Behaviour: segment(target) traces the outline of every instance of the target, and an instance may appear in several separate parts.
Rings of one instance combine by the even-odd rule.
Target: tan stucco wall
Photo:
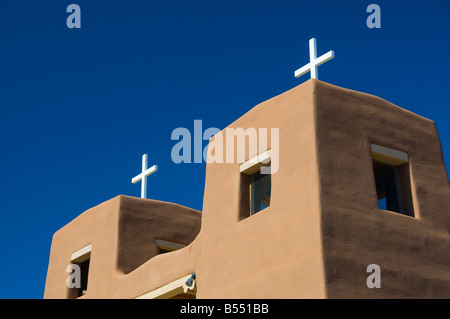
[[[88,292],[83,298],[134,298],[194,272],[197,276],[197,298],[305,298],[450,297],[450,258],[448,253],[450,224],[450,191],[438,135],[434,123],[374,96],[340,88],[315,80],[310,80],[282,94],[258,105],[228,127],[279,129],[279,169],[272,177],[271,206],[247,219],[239,220],[242,199],[240,163],[207,163],[203,209],[200,223],[200,212],[173,204],[120,196],[88,210],[56,233],[53,238],[45,294],[45,298],[65,298],[67,294],[66,279],[68,275],[65,270],[74,251],[92,242],[92,250]],[[370,142],[409,153],[411,180],[416,218],[378,210],[370,151]],[[155,256],[154,239],[165,234],[193,242],[186,247],[174,252]],[[368,289],[366,266],[376,263],[381,267],[381,289]],[[269,134],[267,149],[275,149]],[[175,215],[181,223],[169,224]],[[184,233],[182,223],[191,225]]]
[[[66,298],[68,294],[66,280],[70,274],[66,272],[66,267],[70,264],[71,254],[86,245],[92,244],[87,294],[80,298],[134,298],[168,282],[193,272],[194,267],[192,262],[190,245],[179,251],[153,257],[156,253],[156,245],[153,238],[165,239],[170,241],[190,243],[199,232],[201,213],[195,210],[174,204],[120,195],[110,200],[90,209],[56,232],[53,237],[46,283],[44,298]],[[141,266],[127,274],[123,271],[135,268],[141,262]],[[135,236],[128,236],[129,232],[135,232]],[[146,240],[146,244],[139,243],[140,240]],[[123,261],[118,257],[122,255]]]
[[[325,285],[321,243],[319,190],[316,151],[316,142],[314,136],[314,113],[312,87],[313,83],[309,82],[283,94],[260,104],[236,121],[230,127],[259,128],[279,128],[279,168],[277,173],[272,175],[272,190],[270,207],[242,221],[238,221],[240,194],[240,182],[239,163],[227,164],[214,163],[207,165],[205,190],[201,232],[198,238],[201,253],[197,268],[198,280],[197,298],[325,298]],[[267,147],[271,148],[271,137]],[[259,150],[260,154],[266,150]]]
[[[315,91],[316,103],[316,132],[318,149],[321,192],[323,247],[328,298],[352,298],[356,297],[381,298],[418,298],[450,297],[450,190],[439,139],[434,122],[421,117],[375,96],[343,89],[317,80]],[[405,152],[409,155],[411,185],[415,214],[415,218],[378,209],[370,148],[371,142]],[[366,269],[369,264],[379,264],[381,271],[381,289],[368,289],[366,285],[367,274]]]

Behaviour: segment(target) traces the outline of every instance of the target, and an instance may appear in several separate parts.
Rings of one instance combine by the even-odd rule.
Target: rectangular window
[[[374,144],[371,144],[372,161],[379,209],[391,211],[414,217],[410,179],[409,164],[408,155],[403,152],[391,149]]]
[[[250,176],[250,216],[270,206],[271,181],[271,174],[262,174],[259,172],[257,172]]]
[[[71,299],[80,297],[86,294],[88,285],[88,280],[90,260],[92,245],[90,244],[74,252],[71,256],[71,264],[78,266],[74,273],[75,278],[74,279],[76,286],[72,288],[69,288],[69,297]]]
[[[271,151],[269,150],[240,165],[241,176],[240,195],[240,202],[239,221],[253,215],[270,206],[271,189],[272,179],[271,181],[270,167]]]
[[[184,244],[177,243],[160,239],[155,239],[155,242],[158,248],[158,254],[162,254],[170,252],[186,247],[186,245]]]
[[[78,297],[82,296],[82,295],[86,294],[88,281],[89,266],[90,262],[90,258],[89,258],[82,262],[79,262],[78,265],[80,266],[81,278],[80,283],[80,287],[78,290]]]

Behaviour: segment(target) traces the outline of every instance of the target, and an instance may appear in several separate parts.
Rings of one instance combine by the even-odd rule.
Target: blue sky
[[[171,131],[182,126],[193,132],[194,119],[202,120],[203,129],[210,127],[224,128],[257,104],[301,84],[309,78],[309,73],[297,79],[293,75],[295,70],[309,62],[308,40],[316,37],[319,56],[334,49],[336,58],[319,67],[319,80],[346,88],[373,94],[436,122],[448,169],[450,162],[450,104],[448,99],[450,66],[450,2],[446,0],[412,1],[359,0],[337,1],[186,0],[172,1],[116,0],[112,1],[62,0],[31,1],[1,0],[0,5],[0,250],[0,298],[43,298],[52,234],[84,211],[120,194],[140,197],[140,184],[131,184],[131,178],[141,172],[141,154],[149,153],[149,165],[158,164],[158,171],[148,178],[148,197],[202,209],[205,172],[205,163],[176,164],[171,161],[171,149],[177,142],[171,140]],[[81,7],[81,29],[68,29],[66,7],[73,2]],[[373,2],[381,7],[381,29],[368,29],[366,7]]]

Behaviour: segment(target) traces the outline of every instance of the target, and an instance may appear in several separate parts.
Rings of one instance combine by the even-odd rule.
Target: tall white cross
[[[142,156],[142,173],[131,179],[133,184],[142,181],[141,186],[141,198],[146,198],[147,196],[147,176],[157,171],[157,165],[153,165],[152,167],[147,169],[148,157],[147,153]]]
[[[317,57],[317,51],[316,40],[317,39],[313,38],[309,40],[309,42],[310,62],[306,65],[299,69],[295,71],[295,77],[298,77],[297,78],[301,76],[309,71],[311,72],[311,78],[316,79],[318,79],[318,72],[317,67],[322,64],[333,58],[334,58],[334,51],[330,51],[323,55],[318,58]]]

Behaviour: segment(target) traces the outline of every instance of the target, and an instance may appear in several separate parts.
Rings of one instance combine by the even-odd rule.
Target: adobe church
[[[55,233],[52,242],[44,298],[228,298],[232,299],[261,298],[450,298],[450,188],[439,137],[434,122],[375,96],[338,87],[313,78],[292,89],[258,105],[231,124],[228,128],[278,128],[280,138],[278,147],[279,167],[275,174],[260,174],[260,167],[270,165],[271,139],[256,161],[246,158],[244,163],[207,163],[203,207],[202,212],[172,203],[120,195],[86,211]],[[78,265],[81,272],[81,283],[77,288],[69,285],[69,265]],[[379,267],[378,287],[369,285],[370,265]]]

